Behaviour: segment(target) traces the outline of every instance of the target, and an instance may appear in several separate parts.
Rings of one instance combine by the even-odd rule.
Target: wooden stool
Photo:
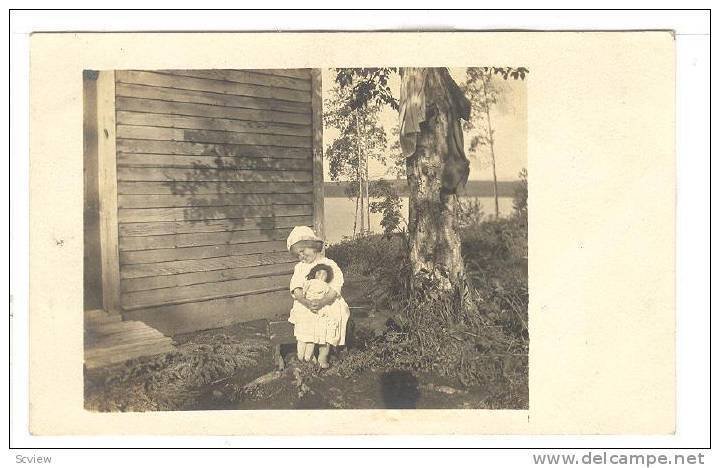
[[[284,344],[296,344],[296,339],[294,335],[294,325],[286,320],[287,318],[278,317],[268,321],[268,333],[271,345],[273,348],[274,357],[273,358],[279,371],[285,369],[285,363],[281,353],[281,346]]]

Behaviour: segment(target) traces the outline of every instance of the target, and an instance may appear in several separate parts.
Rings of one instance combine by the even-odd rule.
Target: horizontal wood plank
[[[312,148],[312,142],[310,137],[248,133],[240,133],[220,131],[166,128],[143,126],[117,125],[117,139],[134,139],[212,143],[247,145],[259,145],[280,146],[298,148]]]
[[[155,306],[177,304],[240,296],[262,292],[287,291],[290,278],[289,274],[283,276],[277,276],[254,278],[250,278],[192,285],[179,287],[123,293],[121,297],[121,303],[124,310],[131,310]]]
[[[130,321],[121,321],[119,322],[105,323],[98,325],[91,326],[86,328],[85,332],[97,336],[103,336],[118,333],[124,333],[146,327],[142,322]]]
[[[206,104],[225,107],[278,111],[306,114],[311,113],[311,104],[307,102],[299,102],[257,98],[245,96],[226,95],[207,92],[165,88],[141,85],[117,83],[116,88],[116,95],[119,96],[187,103]]]
[[[146,344],[142,346],[138,346],[120,353],[104,354],[95,357],[85,358],[84,366],[88,369],[93,369],[110,366],[118,365],[132,359],[143,357],[148,357],[173,352],[175,348],[170,341],[154,344]]]
[[[146,339],[138,342],[119,344],[110,347],[106,347],[85,349],[85,358],[88,359],[96,358],[101,356],[113,354],[122,354],[128,351],[145,346],[150,347],[153,345],[162,344],[171,344],[173,340],[163,335],[160,337],[149,337]]]
[[[171,335],[228,326],[235,323],[288,315],[292,302],[288,290],[268,293],[227,298],[169,306],[165,306],[129,311],[124,314],[128,319],[140,319],[167,335]]]
[[[277,146],[216,144],[154,140],[144,140],[117,140],[117,151],[121,153],[186,155],[253,158],[293,158],[310,160],[313,152],[308,148],[296,148]]]
[[[285,251],[283,252],[274,252],[212,258],[203,259],[181,260],[167,262],[125,265],[121,267],[121,275],[123,279],[180,274],[196,272],[222,270],[237,268],[244,268],[293,262],[297,262],[297,257]]]
[[[216,219],[255,218],[265,218],[275,216],[307,216],[312,214],[313,209],[312,205],[275,205],[273,206],[218,206],[204,207],[170,208],[124,209],[119,210],[118,218],[120,223],[129,223],[159,221],[194,221]]]
[[[206,185],[201,182],[232,182],[236,181],[249,182],[312,182],[312,171],[271,170],[255,170],[219,169],[149,168],[119,167],[117,171],[118,181],[161,181],[174,182],[179,194],[186,193],[196,193],[195,187]],[[186,182],[182,185],[176,185],[180,181]],[[218,184],[208,184],[213,186]]]
[[[250,84],[286,88],[304,91],[310,91],[311,84],[309,80],[304,78],[291,77],[245,70],[221,69],[210,69],[208,70],[156,70],[156,72],[166,74],[227,81]]]
[[[119,181],[118,186],[118,194],[167,194],[190,193],[199,195],[203,194],[242,193],[256,194],[269,193],[312,193],[312,184],[308,182],[280,181],[266,182],[230,181],[217,181],[210,183],[194,184],[182,181]]]
[[[121,251],[129,251],[159,249],[167,249],[228,244],[237,244],[254,242],[286,240],[291,228],[274,230],[255,230],[220,232],[166,235],[141,237],[137,236],[120,238],[119,247]]]
[[[270,122],[304,125],[312,125],[311,115],[307,113],[301,113],[231,107],[208,104],[177,102],[140,98],[118,96],[116,100],[116,110],[121,111],[130,111],[163,114],[206,117],[242,120],[258,122]]]
[[[134,223],[120,223],[119,232],[121,238],[137,236],[173,235],[177,234],[218,232],[248,230],[262,230],[288,228],[296,226],[312,226],[312,216],[305,216],[270,217],[262,218],[230,219],[192,221],[158,222]]]
[[[311,98],[310,93],[306,91],[275,87],[199,78],[142,71],[116,71],[116,80],[121,83],[138,84],[168,88],[211,92],[219,94],[228,94],[232,95],[300,102],[310,102]]]
[[[237,280],[249,278],[275,276],[292,274],[295,262],[265,265],[243,268],[235,268],[211,271],[207,271],[139,278],[131,278],[122,280],[122,292],[129,292],[182,286],[215,282],[229,280]]]
[[[286,252],[286,246],[284,241],[263,241],[261,242],[239,244],[228,244],[209,246],[131,251],[120,252],[121,271],[124,265],[128,265],[144,263],[158,263],[183,260],[225,257],[232,256],[241,256],[254,254]]]
[[[192,194],[188,195],[118,195],[118,208],[158,208],[181,207],[220,206],[251,206],[274,205],[311,205],[313,202],[311,194],[211,194],[203,195]]]
[[[116,111],[117,124],[126,125],[156,127],[184,129],[207,130],[242,133],[297,136],[311,136],[311,127],[304,125],[250,121],[210,117],[185,116],[128,111]]]
[[[193,156],[156,154],[118,153],[117,158],[117,164],[121,167],[153,167],[186,168],[202,170],[207,169],[223,169],[227,170],[248,169],[275,170],[291,170],[310,171],[312,167],[312,161],[303,159],[255,158],[245,158],[210,156]]]
[[[298,69],[246,69],[246,71],[265,74],[280,76],[292,77],[307,80],[311,79],[310,68],[300,68]]]
[[[118,333],[110,335],[98,336],[91,334],[84,335],[84,344],[86,350],[94,349],[105,348],[121,344],[126,344],[142,342],[156,338],[165,338],[162,333],[150,327],[146,326],[143,328],[123,333]]]

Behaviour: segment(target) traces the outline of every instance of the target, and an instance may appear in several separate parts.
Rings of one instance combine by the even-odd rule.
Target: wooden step
[[[172,339],[143,322],[133,320],[123,321],[120,314],[110,314],[101,310],[85,311],[84,355],[86,368],[91,369],[119,364],[131,359],[171,352],[176,349]]]
[[[164,342],[153,345],[141,347],[133,350],[128,350],[124,353],[118,354],[104,354],[91,357],[86,357],[85,362],[86,368],[91,369],[119,364],[131,359],[148,356],[149,357],[167,353],[174,351],[175,347],[170,342]]]
[[[155,338],[164,338],[163,334],[156,330],[151,328],[142,328],[123,332],[98,336],[91,334],[86,334],[85,341],[85,346],[86,350],[95,348],[108,347],[120,344],[125,344],[135,342],[140,342]]]
[[[91,333],[97,336],[102,336],[122,332],[138,329],[151,328],[142,322],[138,321],[123,321],[119,322],[111,322],[97,325],[90,327],[86,327],[86,332]]]
[[[121,315],[116,313],[109,313],[103,310],[99,309],[89,310],[84,313],[85,326],[95,326],[108,323],[120,322],[122,319]]]
[[[145,348],[149,348],[155,345],[165,343],[172,344],[172,339],[168,337],[154,337],[128,343],[123,343],[105,347],[96,347],[85,349],[85,358],[94,358],[99,356],[115,354],[123,355],[124,354],[133,353],[137,350],[141,351]]]

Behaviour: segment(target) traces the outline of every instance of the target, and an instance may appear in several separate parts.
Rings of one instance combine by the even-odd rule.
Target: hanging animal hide
[[[408,75],[402,80],[400,95],[400,141],[402,152],[406,159],[410,157],[416,152],[417,136],[421,131],[421,124],[429,120],[435,111],[447,114],[448,129],[447,136],[447,153],[443,154],[444,166],[442,176],[442,188],[447,193],[456,193],[458,186],[466,184],[469,173],[469,162],[464,151],[464,140],[460,119],[469,120],[471,107],[470,102],[452,78],[446,68],[406,68],[402,71]],[[430,101],[427,87],[436,79],[444,92]]]

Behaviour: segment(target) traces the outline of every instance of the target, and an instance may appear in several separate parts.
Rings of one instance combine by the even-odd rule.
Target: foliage
[[[349,88],[353,94],[353,98],[347,105],[352,109],[362,107],[370,103],[389,105],[395,110],[399,110],[399,101],[392,94],[388,84],[390,77],[395,73],[400,73],[402,69],[395,67],[387,68],[350,68],[340,69],[335,81],[341,88]],[[511,67],[482,67],[488,70],[491,74],[500,76],[504,79],[524,79],[529,72],[527,68],[521,67],[517,68]]]
[[[399,124],[396,124],[391,128],[392,142],[389,148],[389,154],[388,158],[392,164],[388,169],[386,173],[398,179],[402,179],[406,178],[406,159],[402,153],[399,136],[400,131],[399,128]]]
[[[484,212],[483,207],[478,197],[468,198],[462,197],[458,197],[456,217],[459,229],[464,229],[475,226],[479,226],[484,220],[486,216]]]
[[[463,129],[471,134],[469,149],[470,154],[476,154],[480,147],[489,146],[494,143],[494,133],[489,114],[491,109],[503,99],[504,89],[502,82],[497,77],[519,79],[524,79],[529,72],[526,68],[496,67],[469,67],[466,71],[466,82],[460,87],[471,102],[471,116],[469,121],[463,122]]]
[[[516,187],[513,199],[513,206],[516,216],[524,217],[527,221],[528,197],[528,184],[527,175],[528,177],[527,169],[523,168],[519,173],[520,184]]]
[[[347,106],[349,110],[353,110],[365,107],[369,105],[388,105],[394,110],[399,110],[399,102],[392,94],[391,90],[388,84],[389,79],[392,74],[397,73],[399,68],[349,68],[339,69],[335,82],[342,88],[348,89],[353,97],[348,101]]]
[[[343,179],[356,181],[366,158],[375,159],[384,163],[386,155],[387,139],[384,129],[378,122],[378,115],[380,111],[380,105],[371,105],[355,108],[351,108],[348,103],[352,100],[353,96],[349,88],[335,86],[330,91],[329,95],[324,104],[324,112],[323,117],[325,125],[336,128],[339,134],[326,149],[325,155],[329,165],[330,180],[338,180]],[[357,196],[356,192],[348,196]]]
[[[466,72],[466,81],[461,87],[471,103],[471,109],[470,120],[463,122],[463,129],[470,137],[468,152],[474,156],[480,147],[489,147],[493,142],[494,133],[488,116],[490,109],[498,103],[502,97],[501,83],[493,79],[492,67],[469,67]]]
[[[203,386],[234,375],[238,370],[257,365],[258,356],[269,348],[266,340],[242,339],[222,334],[210,334],[206,336],[200,335],[196,340],[180,345],[176,351],[148,359],[137,359],[129,361],[122,368],[118,369],[106,376],[86,378],[85,405],[87,409],[97,411],[139,411],[180,410],[192,405]]]
[[[370,211],[373,213],[380,213],[382,216],[380,223],[386,236],[398,230],[401,226],[401,223],[406,223],[401,213],[402,207],[401,201],[393,185],[384,180],[379,180],[371,184],[371,197],[381,199],[370,203]]]
[[[521,67],[516,68],[512,67],[491,67],[492,73],[495,75],[501,75],[506,81],[508,78],[519,79],[524,80],[529,71],[527,68]]]

